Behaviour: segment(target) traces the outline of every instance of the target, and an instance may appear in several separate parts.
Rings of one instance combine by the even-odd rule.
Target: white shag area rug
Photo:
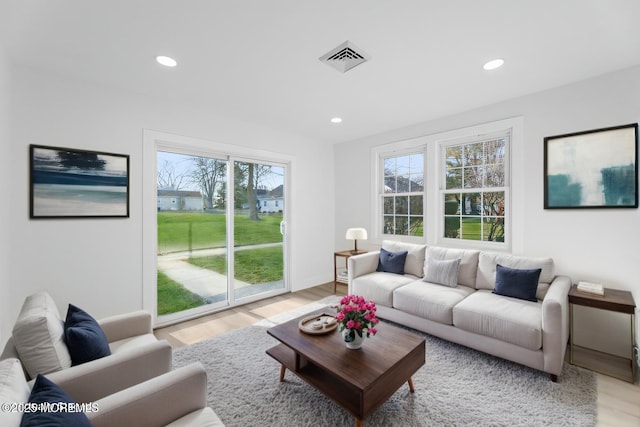
[[[412,395],[406,386],[401,387],[387,402],[365,420],[366,427],[427,426],[595,426],[597,412],[597,392],[596,373],[566,363],[558,383],[551,382],[547,374],[421,333],[415,332],[426,338],[426,363],[413,377],[416,392]],[[208,403],[227,426],[329,427],[354,426],[354,420],[351,414],[288,371],[282,384],[278,381],[279,364],[264,352],[278,342],[266,333],[267,327],[337,302],[337,297],[329,297],[320,301],[247,327],[174,351],[174,367],[180,367],[196,361],[202,363],[208,374]]]

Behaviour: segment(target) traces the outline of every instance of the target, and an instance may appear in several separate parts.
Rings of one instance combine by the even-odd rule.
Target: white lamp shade
[[[351,240],[366,240],[368,236],[367,237],[367,233],[366,229],[362,228],[349,228],[346,232],[346,237],[344,238]]]

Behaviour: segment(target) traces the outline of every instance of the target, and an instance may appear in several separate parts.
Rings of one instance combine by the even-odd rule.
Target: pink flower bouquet
[[[373,301],[367,302],[362,296],[348,295],[341,299],[340,303],[337,307],[337,312],[336,319],[339,325],[339,331],[350,330],[345,335],[345,340],[349,340],[354,341],[356,332],[360,338],[365,334],[367,338],[371,335],[375,335],[377,331],[375,325],[379,323],[379,319],[376,316],[376,306]]]

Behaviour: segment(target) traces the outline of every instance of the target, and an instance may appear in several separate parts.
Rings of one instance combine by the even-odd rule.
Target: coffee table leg
[[[407,382],[408,382],[410,392],[413,393],[415,392],[415,390],[413,382],[412,377],[410,377]]]
[[[285,371],[286,373],[286,368],[284,364],[281,364],[280,372],[279,381],[282,382],[284,381]]]
[[[356,417],[355,420],[355,427],[363,427],[364,425],[364,424],[363,420],[360,419]]]

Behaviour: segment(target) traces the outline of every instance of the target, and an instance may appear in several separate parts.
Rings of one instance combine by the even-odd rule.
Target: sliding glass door
[[[233,255],[234,299],[242,300],[284,289],[284,232],[285,192],[285,167],[272,164],[234,160],[234,188],[235,214],[233,218]]]
[[[225,207],[228,163],[226,159],[163,151],[157,151],[157,248],[157,312],[159,317],[165,316],[174,317],[185,311],[200,312],[226,305],[228,298],[228,275],[224,261],[227,253],[227,211]],[[220,257],[224,262],[215,262]]]
[[[230,155],[196,154],[183,150],[157,149],[157,308],[159,325],[277,294],[286,290],[285,228],[285,202],[286,164],[260,161],[236,159]]]

